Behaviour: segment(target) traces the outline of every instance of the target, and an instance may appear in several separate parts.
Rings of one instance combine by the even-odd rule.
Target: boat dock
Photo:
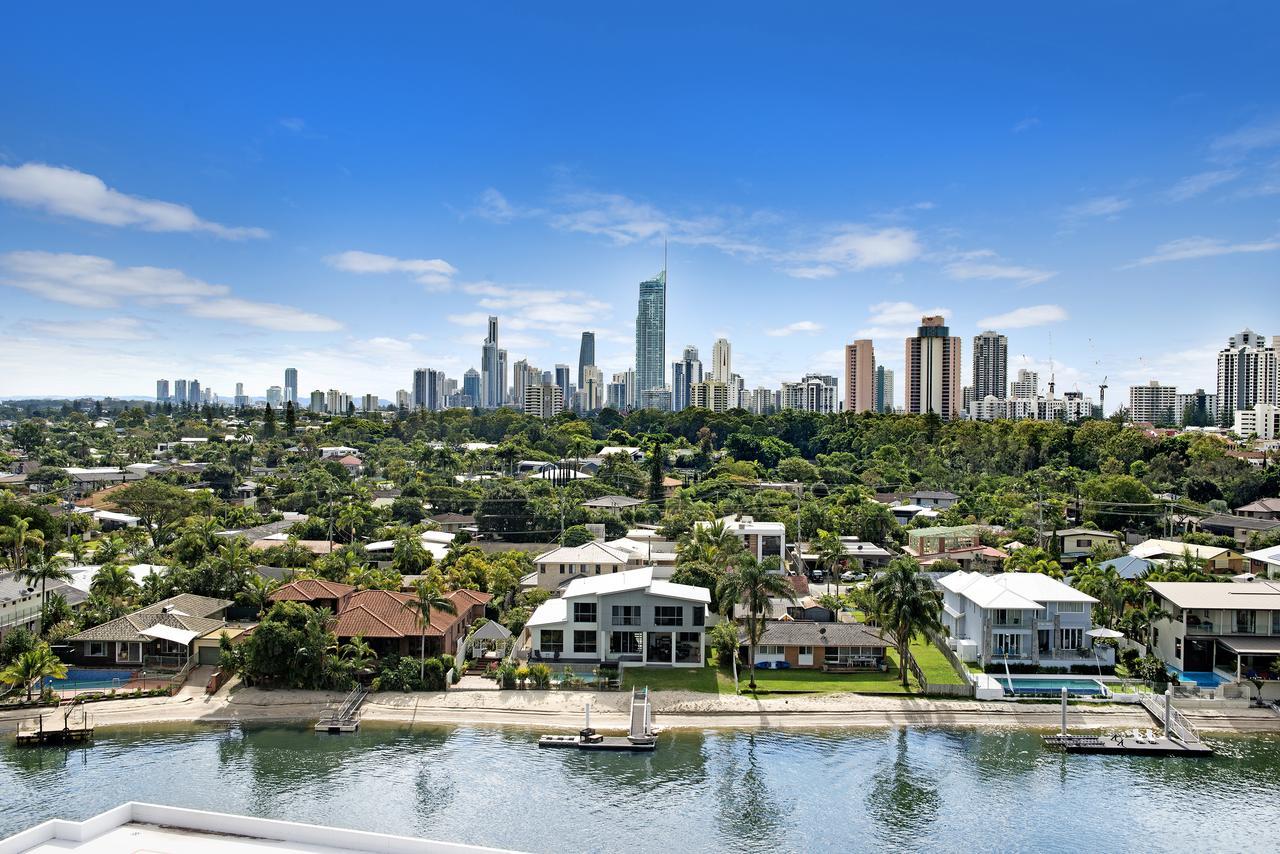
[[[46,727],[44,714],[39,716],[33,721],[25,721],[19,724],[16,738],[18,746],[38,746],[42,745],[87,743],[93,740],[94,729],[89,722],[83,704],[75,704],[71,704],[63,714],[59,727]],[[82,713],[82,721],[77,725],[70,723],[70,717],[78,706]],[[56,711],[50,718],[56,723]]]
[[[582,750],[629,752],[650,752],[656,749],[656,734],[652,726],[652,708],[647,689],[634,689],[631,702],[629,731],[626,737],[600,735],[590,726],[590,703],[585,707],[585,727],[576,735],[544,735],[539,738],[538,748],[572,748]]]
[[[369,694],[368,690],[362,686],[358,686],[349,693],[339,705],[326,709],[323,717],[315,724],[314,731],[332,734],[348,733],[357,731],[359,727],[359,707]]]
[[[1214,751],[1200,739],[1199,734],[1186,718],[1172,706],[1172,695],[1169,691],[1159,699],[1154,695],[1141,695],[1140,703],[1162,728],[1160,732],[1134,730],[1103,736],[1069,734],[1067,728],[1067,693],[1065,687],[1062,692],[1062,721],[1060,734],[1043,736],[1045,746],[1071,753],[1086,754],[1197,758],[1212,756]]]

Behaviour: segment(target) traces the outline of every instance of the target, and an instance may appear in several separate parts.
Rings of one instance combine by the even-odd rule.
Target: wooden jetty
[[[368,690],[362,686],[358,686],[349,693],[340,704],[326,708],[325,713],[315,725],[315,731],[333,734],[348,733],[357,731],[359,727],[359,707],[368,695]]]
[[[1105,736],[1069,734],[1067,728],[1067,693],[1065,687],[1062,691],[1062,717],[1060,734],[1043,736],[1046,747],[1079,754],[1196,758],[1212,756],[1214,751],[1200,739],[1199,734],[1186,718],[1172,706],[1172,693],[1168,692],[1158,701],[1154,695],[1143,695],[1140,699],[1142,705],[1162,727],[1162,731],[1157,733],[1149,729],[1144,734],[1137,729]]]
[[[88,720],[83,704],[71,704],[63,714],[60,727],[45,727],[45,715],[40,715],[33,721],[27,721],[19,724],[16,736],[18,746],[35,746],[55,744],[68,744],[87,743],[92,741],[94,730]],[[77,725],[70,722],[71,715],[78,705],[82,713],[82,721]],[[56,718],[56,713],[51,718]]]
[[[544,735],[539,738],[538,748],[572,748],[582,750],[629,752],[651,752],[657,748],[656,734],[652,726],[652,711],[647,689],[634,689],[632,697],[629,734],[625,737],[600,735],[590,726],[590,703],[585,708],[585,727],[575,735]]]

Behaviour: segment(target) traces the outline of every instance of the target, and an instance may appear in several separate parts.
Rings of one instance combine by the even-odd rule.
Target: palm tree
[[[420,680],[425,677],[425,646],[426,632],[430,625],[430,615],[433,610],[449,614],[456,614],[456,605],[436,587],[421,578],[414,585],[414,597],[404,603],[406,608],[415,612],[418,616],[421,631],[420,660]]]
[[[358,634],[341,646],[339,652],[342,658],[351,663],[353,669],[358,671],[363,670],[378,657],[376,651]]]
[[[33,528],[34,520],[29,517],[21,517],[8,526],[0,528],[0,539],[9,544],[10,548],[9,561],[13,570],[21,572],[26,564],[26,554],[32,548],[43,550],[45,543],[44,532],[38,528]]]
[[[138,591],[138,584],[128,568],[122,565],[114,564],[108,564],[101,567],[94,575],[90,583],[90,593],[112,600],[122,602]]]
[[[908,687],[909,663],[911,659],[910,644],[917,635],[942,632],[940,616],[941,598],[939,593],[919,570],[919,564],[913,557],[901,556],[894,559],[882,573],[873,580],[870,586],[876,620],[883,631],[888,633],[898,649],[902,684],[904,688]]]
[[[766,624],[765,615],[770,608],[770,599],[780,598],[795,602],[795,591],[784,575],[777,571],[779,563],[776,557],[769,558],[762,562],[745,553],[738,556],[733,570],[721,580],[717,598],[730,613],[734,604],[742,604],[746,610],[745,623],[749,652],[750,677],[748,686],[753,692],[756,688],[755,673],[755,651],[764,633]]]
[[[68,572],[62,559],[55,556],[43,558],[36,563],[30,564],[18,571],[17,577],[21,582],[39,583],[41,592],[41,600],[40,633],[47,632],[46,614],[47,598],[46,590],[48,582],[64,582],[72,580],[72,575]]]
[[[733,562],[734,557],[743,550],[742,542],[733,531],[729,530],[722,520],[718,519],[708,524],[697,524],[677,546],[677,552],[680,562],[702,562],[722,570],[727,569]]]
[[[411,531],[398,532],[395,538],[392,556],[391,567],[402,575],[418,575],[432,564],[432,557],[425,549],[420,538]]]
[[[32,700],[32,688],[39,681],[43,687],[44,678],[50,677],[57,679],[65,678],[68,668],[52,651],[48,643],[42,642],[35,647],[21,654],[8,665],[0,674],[0,682],[10,685],[25,685],[27,701]]]
[[[257,615],[264,613],[272,605],[271,596],[280,585],[280,582],[275,579],[262,576],[256,572],[246,577],[243,588],[237,592],[236,597],[241,602],[254,608]]]
[[[818,561],[818,565],[835,578],[836,586],[836,597],[840,595],[840,578],[837,569],[847,558],[845,547],[838,534],[820,529],[814,545]]]
[[[87,551],[87,545],[84,540],[80,535],[76,534],[68,538],[64,544],[64,548],[71,558],[75,565],[82,565]]]

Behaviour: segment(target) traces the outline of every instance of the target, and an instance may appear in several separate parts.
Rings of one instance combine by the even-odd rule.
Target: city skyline
[[[1280,302],[1274,295],[1280,218],[1280,81],[1263,37],[1193,10],[1116,10],[1111,33],[1054,17],[1055,41],[1039,40],[1050,13],[1028,10],[1021,21],[988,20],[967,43],[951,36],[973,13],[947,10],[912,24],[861,10],[796,10],[778,27],[761,27],[753,9],[708,53],[691,36],[714,14],[696,9],[687,29],[664,34],[683,67],[636,70],[625,59],[655,36],[650,21],[592,41],[580,24],[523,13],[490,23],[473,10],[442,10],[431,26],[461,36],[487,27],[497,49],[482,67],[450,41],[425,55],[401,35],[350,29],[369,38],[340,62],[319,51],[327,24],[286,18],[302,37],[277,44],[282,11],[236,25],[214,14],[200,20],[207,51],[193,53],[102,11],[85,10],[69,25],[76,39],[16,9],[12,21],[28,34],[0,63],[27,86],[0,92],[8,124],[0,139],[0,320],[8,331],[0,362],[0,396],[148,396],[157,376],[194,375],[226,397],[239,381],[256,396],[292,364],[329,386],[390,396],[424,365],[460,378],[473,367],[489,316],[501,316],[507,363],[572,364],[583,330],[594,330],[596,362],[605,377],[634,368],[635,286],[662,263],[664,239],[671,244],[663,371],[692,343],[707,355],[718,337],[734,342],[734,369],[751,390],[817,374],[841,375],[845,345],[868,338],[903,392],[902,342],[925,315],[941,314],[966,347],[961,383],[970,385],[969,342],[987,327],[1009,337],[1008,375],[1024,368],[1090,394],[1105,375],[1116,389],[1147,382],[1211,390],[1220,343],[1246,326],[1274,335]],[[590,62],[624,94],[606,109],[568,114],[556,104],[597,102],[597,83],[572,72]],[[1084,51],[1098,58],[1065,82],[1053,72]],[[806,90],[808,99],[783,105],[760,93]],[[243,63],[217,61],[237,39],[246,46]],[[1148,27],[1152,38],[1133,43],[1124,21]],[[710,103],[752,103],[752,110],[707,111]],[[374,53],[393,57],[379,73],[364,70]],[[837,45],[817,36],[824,30],[849,34]],[[285,87],[253,87],[249,81],[281,78]],[[175,72],[158,76],[147,55]],[[1247,300],[1209,299],[1224,289]],[[764,48],[778,61],[758,67]],[[682,145],[663,145],[675,127]]]

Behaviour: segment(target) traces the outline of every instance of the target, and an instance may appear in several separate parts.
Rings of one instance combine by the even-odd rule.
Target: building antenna
[[[664,260],[663,273],[664,283],[666,283],[668,266],[668,240],[664,235]]]

